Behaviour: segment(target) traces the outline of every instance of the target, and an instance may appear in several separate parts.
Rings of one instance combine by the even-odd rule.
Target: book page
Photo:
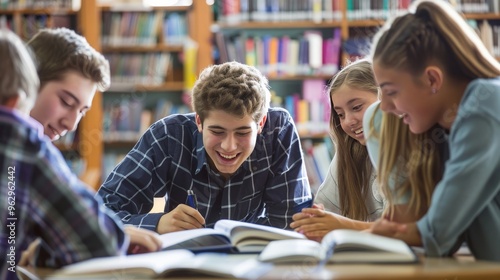
[[[403,241],[383,236],[360,231],[344,229],[338,229],[327,234],[324,239],[325,244],[335,242],[335,252],[356,250],[377,251],[388,251],[398,253],[403,255],[408,254],[413,254],[409,246],[406,245]]]
[[[291,262],[292,263],[308,261],[317,262],[322,259],[322,255],[321,244],[313,240],[301,239],[300,240],[294,239],[284,240],[271,241],[259,255],[259,260],[264,262],[283,263]]]
[[[191,249],[204,247],[221,246],[229,247],[231,244],[229,237],[227,237],[223,231],[216,230],[209,228],[203,228],[199,229],[186,230],[180,231],[163,234],[159,237],[163,244],[162,247],[163,250],[170,249]]]
[[[378,263],[392,263],[415,262],[419,259],[407,244],[401,240],[396,239],[361,231],[346,229],[338,229],[330,232],[323,238],[322,245],[325,254],[327,249],[332,249],[333,253],[329,261],[332,262],[342,262],[351,263],[355,262]]]
[[[321,261],[337,263],[410,263],[417,262],[418,258],[407,244],[400,240],[377,235],[360,231],[344,229],[336,229],[325,235],[321,243],[312,240],[298,239],[272,241],[262,252],[259,256],[259,260],[267,262],[281,263],[288,262]]]
[[[215,225],[215,229],[224,232],[228,236],[230,236],[232,244],[237,247],[244,239],[247,245],[251,245],[252,240],[256,240],[255,245],[263,245],[262,241],[280,240],[287,239],[305,239],[304,235],[290,230],[286,230],[274,227],[229,220],[219,220]]]
[[[165,277],[183,277],[190,276],[194,277],[199,276],[213,276],[221,278],[254,279],[259,277],[271,269],[272,265],[259,262],[256,255],[248,254],[232,254],[210,253],[202,253],[196,255],[194,258],[167,271],[160,276]]]
[[[168,268],[175,266],[188,261],[189,259],[193,258],[194,254],[187,250],[173,250],[171,251],[165,251],[141,254],[120,256],[96,258],[66,266],[57,271],[49,278],[59,278],[63,279],[69,276],[87,275],[89,277],[95,278],[99,275],[132,275],[130,274],[147,276],[151,277],[161,273]]]

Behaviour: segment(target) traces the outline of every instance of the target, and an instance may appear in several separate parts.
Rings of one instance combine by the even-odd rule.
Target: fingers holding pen
[[[163,215],[160,219],[157,229],[160,234],[164,233],[177,231],[190,229],[201,228],[205,226],[205,220],[199,211],[187,205],[183,204],[179,204],[176,208],[169,212]]]

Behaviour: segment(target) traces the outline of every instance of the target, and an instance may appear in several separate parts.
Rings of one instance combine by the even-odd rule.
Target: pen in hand
[[[187,195],[186,204],[191,207],[197,210],[198,210],[198,208],[196,196],[192,190],[187,190]]]
[[[196,196],[192,190],[187,190],[187,195],[186,204],[191,207],[197,210],[198,210],[198,207],[197,200]],[[202,226],[205,227],[205,225]]]

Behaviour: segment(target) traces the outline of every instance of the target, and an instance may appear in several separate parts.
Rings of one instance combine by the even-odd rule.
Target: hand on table
[[[24,266],[29,267],[27,266],[35,267],[35,259],[34,261],[35,254],[40,244],[40,238],[38,238],[30,244],[26,250],[22,252],[20,260],[18,264],[20,266]]]
[[[131,225],[125,225],[124,229],[125,233],[129,236],[130,240],[128,251],[128,254],[133,254],[151,252],[159,251],[162,247],[162,242],[159,238],[157,233],[153,231],[139,228]]]

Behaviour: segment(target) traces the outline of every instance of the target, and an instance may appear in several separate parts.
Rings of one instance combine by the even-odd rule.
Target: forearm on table
[[[352,219],[339,215],[335,214],[338,220],[339,224],[339,228],[353,229],[356,230],[365,230],[370,228],[373,223],[371,222],[361,221]]]
[[[397,239],[401,239],[402,240],[406,243],[411,246],[422,246],[422,239],[416,223],[407,223],[406,226],[406,231],[397,233],[395,236]]]

